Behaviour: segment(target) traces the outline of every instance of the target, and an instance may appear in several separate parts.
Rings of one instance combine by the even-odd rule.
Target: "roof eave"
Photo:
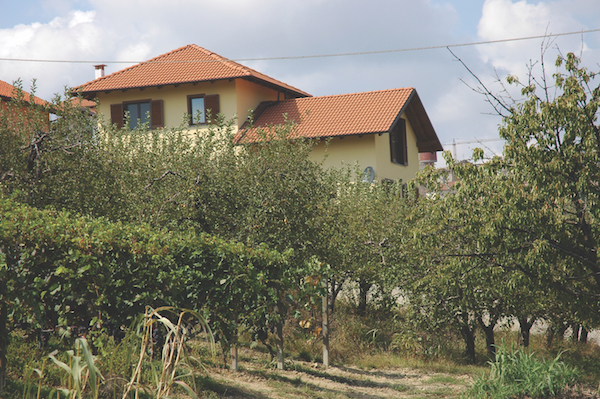
[[[400,111],[390,128],[390,131],[397,123],[404,113],[408,119],[412,127],[417,139],[417,147],[419,152],[432,152],[443,151],[443,148],[435,130],[415,89],[413,89],[409,97]]]
[[[247,80],[281,92],[286,93],[292,93],[296,96],[293,98],[304,97],[312,97],[312,95],[301,90],[291,87],[286,87],[264,80],[258,77],[252,76],[242,76],[242,78]]]
[[[195,84],[205,82],[211,82],[235,79],[245,79],[284,93],[291,93],[296,97],[312,97],[312,95],[310,94],[294,88],[281,86],[256,77],[248,76],[233,76],[231,77],[226,77],[215,79],[208,79],[177,82],[149,85],[126,87],[116,87],[104,89],[87,90],[78,88],[74,88],[74,92],[78,92],[79,89],[83,97],[90,100],[96,97],[98,93],[105,93],[107,94],[114,91],[139,90],[155,87],[159,88],[167,86],[173,86],[185,84]]]
[[[160,88],[167,86],[178,86],[184,84],[191,84],[205,82],[211,82],[223,80],[227,80],[239,78],[240,77],[225,77],[227,78],[211,79],[199,80],[176,82],[157,84],[137,86],[125,87],[115,87],[102,89],[88,90],[81,90],[80,87],[76,87],[73,91],[75,93],[81,92],[82,96],[87,99],[93,98],[97,93],[101,93],[103,92],[107,94],[114,91],[141,90],[155,87]]]

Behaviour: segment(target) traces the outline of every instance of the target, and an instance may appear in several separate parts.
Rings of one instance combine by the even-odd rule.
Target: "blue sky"
[[[0,0],[0,79],[9,82],[22,78],[26,87],[36,78],[39,96],[48,100],[66,86],[72,87],[93,79],[94,69],[91,63],[51,63],[12,61],[7,59],[94,61],[108,61],[107,73],[114,72],[129,65],[115,61],[142,61],[191,43],[201,46],[230,59],[264,58],[365,52],[448,45],[587,30],[600,28],[600,0],[594,0],[367,0],[23,0]],[[470,141],[456,146],[458,158],[468,158],[477,141],[497,138],[497,126],[501,122],[483,98],[465,85],[476,84],[464,67],[445,49],[438,49],[351,56],[281,60],[242,61],[242,63],[315,95],[325,95],[407,87],[416,87],[442,143]],[[459,47],[452,49],[491,89],[501,90],[495,79],[512,74],[526,78],[527,64],[540,58],[542,39]],[[554,38],[546,52],[546,63],[553,66],[557,51],[582,53],[584,66],[600,70],[600,32]],[[484,141],[488,155],[501,152],[502,142]]]

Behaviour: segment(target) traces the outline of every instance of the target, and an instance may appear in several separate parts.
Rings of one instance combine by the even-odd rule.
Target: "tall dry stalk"
[[[138,362],[129,382],[123,394],[123,399],[127,398],[132,389],[135,391],[135,398],[138,399],[140,390],[148,390],[152,391],[156,399],[168,397],[174,385],[178,385],[185,389],[190,397],[197,399],[195,382],[192,377],[192,387],[182,379],[194,376],[188,361],[195,360],[187,355],[185,343],[191,332],[191,328],[186,320],[191,317],[197,320],[202,329],[209,338],[214,349],[214,341],[208,325],[199,313],[191,310],[179,309],[172,307],[162,307],[155,309],[147,307],[144,316],[137,328],[142,338]],[[152,361],[148,357],[149,353],[153,353],[152,342],[153,330],[163,327],[167,332],[161,354],[161,370],[152,369],[155,383],[154,387],[145,387],[140,383],[143,363]],[[175,316],[177,323],[162,314],[171,314]]]

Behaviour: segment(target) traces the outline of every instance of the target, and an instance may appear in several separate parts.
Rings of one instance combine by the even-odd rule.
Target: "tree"
[[[528,84],[524,85],[515,77],[508,77],[508,83],[520,86],[525,99],[521,102],[495,95],[484,86],[481,90],[503,117],[499,135],[507,141],[502,156],[476,165],[483,158],[481,149],[474,152],[473,163],[457,163],[449,157],[447,162],[459,181],[444,197],[434,201],[437,216],[421,238],[426,246],[439,249],[435,255],[426,258],[439,264],[433,270],[447,276],[461,277],[465,285],[463,292],[477,293],[477,297],[468,301],[474,319],[480,311],[491,320],[495,320],[496,304],[501,303],[499,316],[514,317],[520,322],[523,344],[527,345],[529,331],[534,320],[540,318],[569,319],[593,325],[598,322],[598,298],[600,294],[600,271],[597,258],[598,244],[598,198],[600,131],[597,122],[600,88],[592,83],[597,74],[580,67],[580,60],[572,54],[558,57],[553,86],[548,81],[544,67],[541,79],[530,74]],[[432,185],[437,184],[436,175],[431,174],[425,178]],[[493,326],[481,326],[485,332]],[[447,297],[460,298],[456,293]],[[448,269],[454,263],[456,268]]]
[[[374,298],[388,297],[387,305],[393,303],[391,293],[398,285],[399,281],[395,272],[407,252],[404,244],[409,223],[408,218],[411,202],[406,192],[406,186],[401,182],[370,183],[362,180],[362,174],[349,168],[337,175],[337,193],[328,206],[328,219],[327,223],[328,261],[332,266],[330,301],[330,311],[334,310],[335,299],[341,290],[350,283],[356,283],[358,287],[357,311],[364,315],[367,310],[367,300],[369,291]]]

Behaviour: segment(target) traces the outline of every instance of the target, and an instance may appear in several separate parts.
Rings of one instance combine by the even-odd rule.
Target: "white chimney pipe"
[[[94,65],[95,69],[95,79],[97,79],[105,76],[105,72],[104,68],[107,66],[104,64]]]

